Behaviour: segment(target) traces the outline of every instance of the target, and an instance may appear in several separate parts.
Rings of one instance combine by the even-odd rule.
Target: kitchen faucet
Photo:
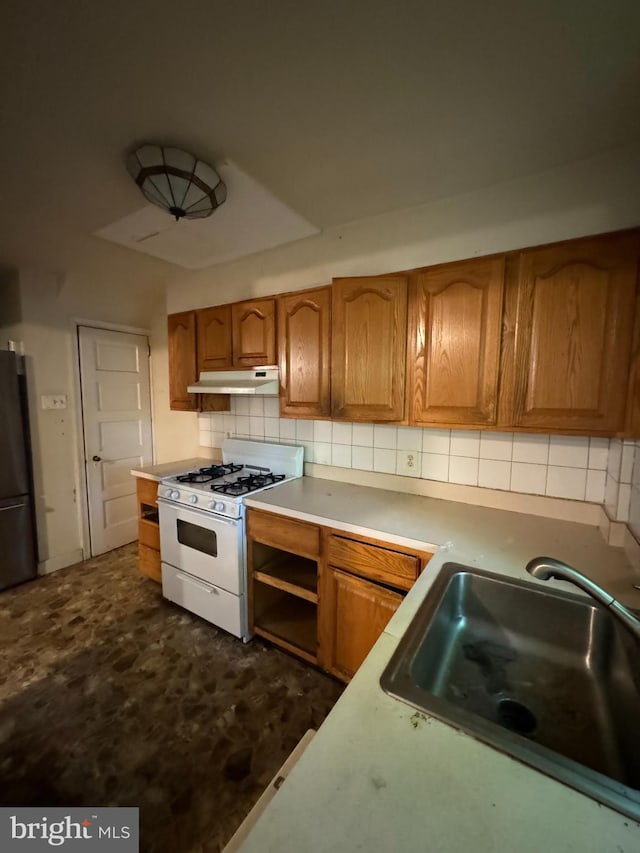
[[[542,580],[547,580],[554,578],[572,583],[590,595],[599,603],[608,609],[640,643],[640,620],[608,593],[577,570],[554,558],[541,556],[533,559],[526,565],[526,571],[536,578]]]

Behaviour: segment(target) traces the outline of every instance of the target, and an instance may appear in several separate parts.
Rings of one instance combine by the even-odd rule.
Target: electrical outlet
[[[400,474],[418,477],[420,476],[420,453],[417,451],[399,451],[397,459],[397,473]]]
[[[67,396],[63,394],[56,395],[41,395],[41,409],[48,409],[63,410],[67,408]]]

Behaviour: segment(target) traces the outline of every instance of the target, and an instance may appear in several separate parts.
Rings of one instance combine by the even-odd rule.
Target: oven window
[[[211,530],[183,520],[177,519],[177,538],[180,543],[210,556],[217,557],[217,536],[215,532]]]

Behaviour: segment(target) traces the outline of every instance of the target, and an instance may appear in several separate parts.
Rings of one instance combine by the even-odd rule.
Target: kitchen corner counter
[[[526,561],[535,555],[548,554],[566,560],[610,588],[629,592],[621,597],[631,606],[640,607],[640,594],[626,590],[634,576],[622,550],[606,545],[596,527],[304,477],[245,500],[248,506],[398,543],[437,551],[292,772],[242,845],[244,853],[350,851],[385,851],[455,853],[538,853],[541,849],[561,853],[610,853],[637,850],[640,840],[639,824],[478,740],[383,693],[378,680],[407,627],[445,562],[461,562],[538,583],[523,572]],[[577,592],[576,588],[553,581],[554,586]]]
[[[384,633],[241,848],[244,853],[324,853],[366,851],[410,853],[539,853],[544,850],[554,853],[619,853],[638,849],[640,825],[471,737],[384,694],[378,680],[399,640]]]
[[[131,469],[130,473],[135,477],[156,481],[160,481],[162,478],[172,476],[183,473],[190,470],[214,464],[215,460],[211,458],[198,457],[188,459]]]
[[[523,570],[529,559],[541,555],[553,556],[574,566],[602,585],[629,607],[640,609],[640,593],[632,588],[632,582],[640,583],[640,577],[632,568],[623,550],[606,544],[599,529],[595,526],[356,485],[306,476],[244,498],[247,506],[327,526],[349,533],[377,538],[398,546],[437,552],[425,571],[430,573],[455,552],[457,561],[533,581]],[[553,581],[557,586],[576,593],[575,587]]]

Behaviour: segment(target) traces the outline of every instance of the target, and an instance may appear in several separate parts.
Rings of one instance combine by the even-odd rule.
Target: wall
[[[584,235],[610,231],[640,224],[640,146],[633,146],[568,166],[467,194],[361,221],[227,264],[184,275],[168,286],[167,308],[171,312],[326,284],[335,276],[384,273]]]
[[[632,469],[629,505],[629,528],[640,544],[640,441],[635,442],[635,449],[634,464]]]
[[[609,451],[609,439],[436,429],[285,419],[279,417],[277,398],[232,398],[232,412],[228,414],[199,414],[200,444],[204,447],[219,447],[225,435],[302,444],[305,449],[305,461],[365,471],[371,471],[509,491],[599,503],[603,503]]]
[[[610,444],[610,451],[607,471],[605,495],[605,506],[607,514],[612,521],[629,522],[634,464],[636,441],[613,439]]]
[[[149,327],[153,313],[164,313],[163,280],[143,287],[115,263],[110,270],[95,268],[65,275],[48,271],[24,268],[12,275],[12,294],[18,293],[19,322],[6,311],[0,311],[1,346],[5,346],[8,336],[23,341],[26,358],[34,473],[34,481],[38,542],[41,570],[49,571],[82,559],[84,543],[78,490],[81,486],[79,454],[82,440],[78,427],[79,402],[75,388],[76,362],[72,317],[139,327]],[[67,394],[68,407],[62,411],[40,409],[41,394]],[[6,297],[0,304],[6,309],[9,301]]]
[[[319,235],[224,265],[184,276],[168,286],[167,305],[170,312],[326,284],[335,276],[381,273],[634,226],[640,224],[640,146],[633,146],[548,172],[460,196],[331,229]],[[526,436],[493,438],[475,433],[467,434],[390,428],[388,440],[415,443],[422,477],[483,485],[602,502],[605,487],[607,447],[599,441]],[[328,425],[279,420],[273,408],[264,420],[266,436],[308,442],[307,459],[357,467],[372,466],[381,470],[398,469],[397,445],[374,447],[369,438],[377,432],[371,427],[353,426],[350,441],[340,444]],[[224,432],[246,432],[246,413],[235,411],[224,420],[201,417],[202,441],[218,444]],[[163,436],[162,459],[179,458],[181,442],[171,425],[172,416],[166,408],[156,410],[156,423]],[[166,382],[167,363],[165,358],[157,362],[157,383]],[[197,415],[179,414],[188,436]],[[336,425],[335,435],[348,436],[350,427]],[[487,452],[503,454],[493,461],[485,456]],[[254,435],[260,435],[260,425],[253,421]]]

